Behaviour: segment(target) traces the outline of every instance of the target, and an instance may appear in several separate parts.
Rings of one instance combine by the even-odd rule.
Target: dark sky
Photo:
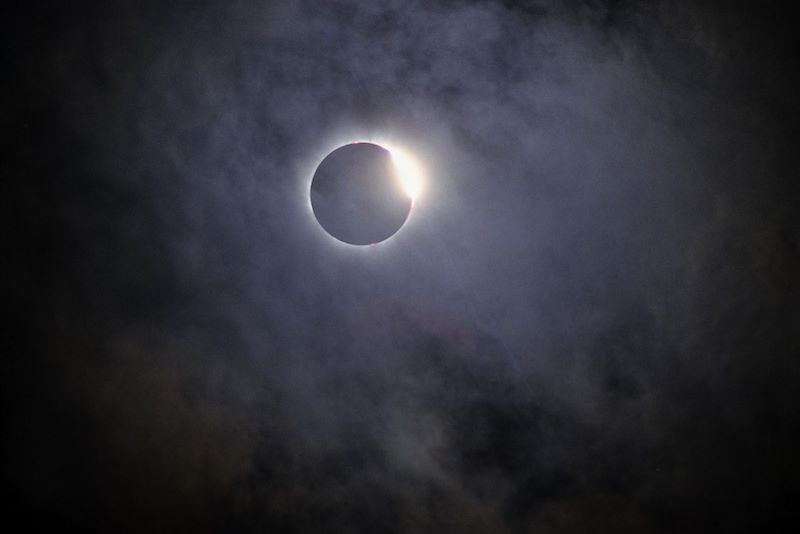
[[[796,508],[800,467],[800,225],[799,221],[800,117],[794,18],[773,8],[663,2],[257,1],[227,2],[64,2],[62,7],[9,7],[2,18],[2,154],[5,330],[2,459],[4,507],[29,530],[55,526],[119,532],[611,533],[770,532]],[[359,249],[338,244],[320,229],[309,208],[308,187],[315,167],[329,150],[355,139],[393,141],[416,156],[427,173],[427,188],[403,231],[381,245]]]

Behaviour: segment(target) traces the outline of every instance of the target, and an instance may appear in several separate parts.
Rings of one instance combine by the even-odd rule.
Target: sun
[[[418,198],[422,191],[423,187],[423,179],[420,167],[416,160],[408,154],[400,149],[383,146],[390,153],[397,177],[404,191],[413,202]]]
[[[368,140],[354,140],[350,144],[370,143],[379,146],[390,153],[396,176],[400,186],[404,192],[411,200],[413,204],[419,197],[423,191],[424,187],[424,181],[422,169],[417,160],[406,151],[390,143],[380,141]]]

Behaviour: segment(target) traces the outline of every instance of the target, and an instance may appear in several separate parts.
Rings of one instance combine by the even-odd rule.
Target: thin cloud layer
[[[134,531],[441,532],[674,532],[751,529],[787,514],[796,478],[797,289],[796,72],[788,67],[787,34],[777,13],[618,2],[282,2],[241,2],[169,6],[119,2],[15,12],[9,35],[11,95],[2,105],[11,127],[3,136],[13,205],[6,214],[14,238],[5,287],[18,316],[10,341],[19,348],[4,364],[11,418],[4,450],[4,473],[14,506],[31,522]],[[415,155],[426,171],[426,188],[405,228],[385,244],[362,250],[339,246],[317,227],[309,206],[310,173],[329,150],[354,139],[391,140]]]

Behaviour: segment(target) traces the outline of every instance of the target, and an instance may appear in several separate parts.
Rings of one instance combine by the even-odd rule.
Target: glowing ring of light
[[[415,204],[425,190],[425,178],[417,159],[410,155],[408,151],[399,147],[393,143],[389,143],[382,140],[362,139],[335,145],[332,149],[326,151],[320,161],[337,149],[352,144],[369,143],[380,147],[389,152],[395,171],[395,176],[401,189],[411,200],[411,209],[406,220],[398,231],[408,224]],[[358,246],[338,240],[334,237],[335,242],[349,246]],[[308,206],[313,218],[313,211],[309,195],[308,200]],[[315,172],[311,172],[312,180]],[[319,222],[315,221],[319,227]]]

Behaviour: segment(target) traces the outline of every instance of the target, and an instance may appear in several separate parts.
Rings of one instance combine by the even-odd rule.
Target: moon
[[[410,215],[414,202],[421,189],[421,180],[419,170],[414,160],[401,151],[392,149],[370,142],[355,142],[338,147],[327,155],[318,166],[312,180],[310,192],[313,213],[322,228],[332,237],[347,244],[361,246],[379,243],[391,237],[401,229]]]

